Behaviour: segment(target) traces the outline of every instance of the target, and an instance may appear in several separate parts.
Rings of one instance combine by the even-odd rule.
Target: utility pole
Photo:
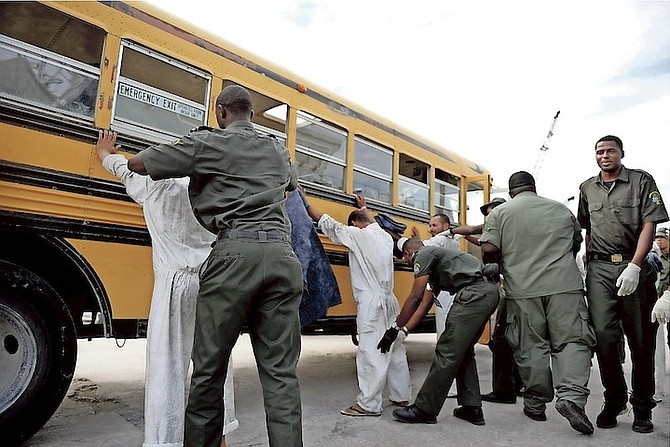
[[[554,117],[549,131],[541,147],[532,173],[534,178],[537,180],[540,171],[547,151],[548,151],[550,142],[553,136],[555,127],[560,110],[556,112]]]

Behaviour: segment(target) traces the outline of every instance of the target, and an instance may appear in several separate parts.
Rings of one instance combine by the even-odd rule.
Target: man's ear
[[[622,148],[621,151],[621,157],[619,158],[624,158],[625,154],[624,150]]]

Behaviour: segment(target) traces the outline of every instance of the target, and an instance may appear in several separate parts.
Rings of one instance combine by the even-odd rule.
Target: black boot
[[[396,420],[400,422],[407,423],[413,423],[436,424],[436,417],[420,409],[414,405],[409,406],[396,409],[393,411],[393,415]]]
[[[485,421],[482,409],[481,407],[469,406],[462,406],[452,410],[455,417],[465,420],[475,425],[485,425]]]
[[[632,430],[639,433],[649,433],[653,432],[653,424],[651,420],[651,410],[649,409],[645,410],[633,408],[634,416],[634,421],[632,426]]]

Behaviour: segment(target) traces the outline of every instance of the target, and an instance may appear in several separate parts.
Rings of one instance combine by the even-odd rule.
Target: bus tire
[[[60,405],[71,383],[76,363],[77,343],[74,323],[68,309],[58,294],[39,276],[16,265],[0,261],[0,366],[0,437],[3,445],[13,446],[20,444],[31,436],[45,424]]]

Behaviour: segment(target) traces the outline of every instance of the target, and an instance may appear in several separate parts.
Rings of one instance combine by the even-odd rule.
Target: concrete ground
[[[339,415],[340,410],[354,403],[357,392],[355,368],[355,347],[348,336],[319,336],[303,336],[303,347],[299,368],[303,410],[304,446],[332,447],[353,446],[357,447],[424,446],[436,445],[541,447],[546,446],[604,446],[668,447],[670,425],[668,368],[666,366],[665,387],[666,395],[653,412],[654,432],[650,434],[639,434],[632,431],[632,412],[619,417],[619,425],[612,429],[596,429],[592,436],[582,435],[570,428],[566,420],[557,413],[552,404],[547,407],[547,422],[535,422],[523,415],[521,400],[513,405],[483,403],[486,426],[475,426],[453,417],[452,410],[457,406],[456,399],[447,399],[436,425],[407,425],[394,421],[389,407],[380,418],[357,418]],[[143,437],[143,397],[145,340],[129,340],[119,349],[115,340],[79,341],[79,358],[74,380],[66,398],[52,419],[31,439],[25,443],[24,447],[126,447],[141,446]],[[260,387],[248,336],[243,334],[233,352],[236,411],[241,426],[227,437],[228,446],[268,446]],[[430,366],[435,339],[435,334],[411,334],[406,341],[414,393],[418,390]],[[477,345],[476,353],[482,393],[490,392],[491,383],[491,354],[487,346]],[[590,383],[591,394],[587,406],[587,412],[593,423],[604,402],[595,358]],[[630,378],[630,361],[625,366]]]

